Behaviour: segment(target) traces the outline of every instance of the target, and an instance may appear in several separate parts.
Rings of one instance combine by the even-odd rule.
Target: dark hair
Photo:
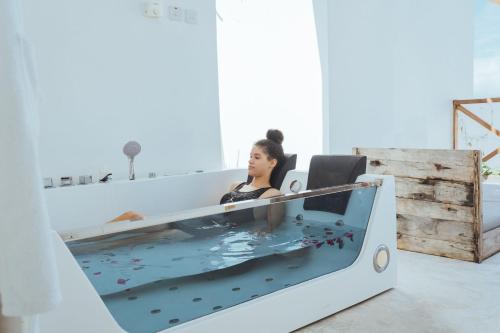
[[[267,153],[269,159],[275,159],[279,162],[273,170],[273,173],[275,169],[276,170],[279,165],[283,160],[285,156],[284,155],[282,144],[284,138],[283,134],[280,130],[276,129],[269,129],[266,134],[266,139],[263,139],[256,142],[255,145],[261,147],[266,155]]]

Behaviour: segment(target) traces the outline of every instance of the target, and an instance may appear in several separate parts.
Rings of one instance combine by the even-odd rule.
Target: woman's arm
[[[267,223],[267,227],[264,231],[268,232],[272,232],[274,228],[278,226],[282,223],[285,213],[285,203],[276,203],[263,207],[258,207],[254,208],[254,219],[266,219]],[[283,194],[279,190],[272,188],[267,191],[258,198],[261,199],[273,197],[278,196]]]

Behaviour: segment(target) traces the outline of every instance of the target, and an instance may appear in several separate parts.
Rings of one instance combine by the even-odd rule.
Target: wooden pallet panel
[[[478,151],[463,150],[408,149],[386,148],[353,148],[354,154],[367,156],[367,173],[391,175],[395,175],[398,242],[398,248],[418,252],[471,261],[480,261],[480,250],[482,241],[481,232],[480,185],[480,155]]]

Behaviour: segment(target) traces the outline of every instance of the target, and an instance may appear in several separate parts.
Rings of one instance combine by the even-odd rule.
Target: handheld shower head
[[[130,141],[126,143],[123,148],[123,153],[130,158],[132,158],[132,159],[136,156],[141,152],[141,146],[138,142],[134,141]]]
[[[141,151],[141,146],[138,142],[134,141],[130,141],[125,144],[123,148],[123,152],[129,159],[129,180],[134,180],[135,178],[134,163],[134,159]]]

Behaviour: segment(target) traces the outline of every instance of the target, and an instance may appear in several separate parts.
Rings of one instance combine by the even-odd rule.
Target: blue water
[[[260,232],[266,221],[251,221],[234,223],[229,215],[216,215],[178,222],[165,229],[148,230],[122,233],[112,237],[74,242],[67,244],[117,322],[128,332],[156,332],[273,292],[350,266],[357,258],[361,249],[375,194],[376,187],[353,191],[346,215],[303,210],[303,198],[285,203],[287,215],[272,232]]]

